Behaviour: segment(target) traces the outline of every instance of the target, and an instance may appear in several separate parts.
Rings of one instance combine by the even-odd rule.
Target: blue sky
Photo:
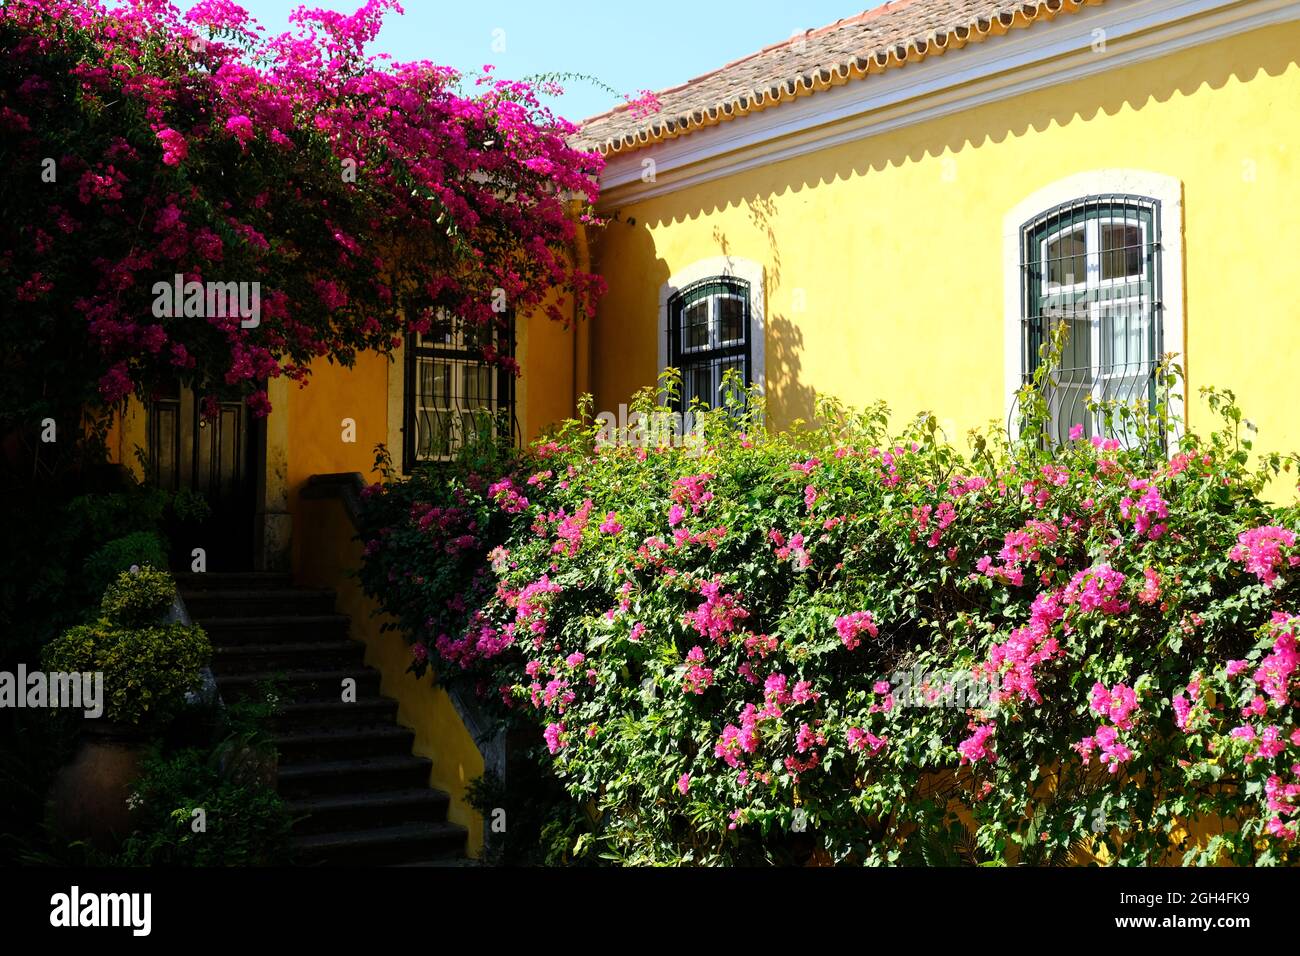
[[[403,0],[404,16],[390,15],[377,41],[376,51],[389,53],[399,60],[427,59],[469,72],[491,63],[499,76],[514,78],[553,72],[590,74],[622,94],[673,86],[790,36],[794,31],[819,27],[879,5],[883,0],[728,0],[605,0],[596,3],[589,0],[454,0]],[[569,83],[564,97],[550,106],[574,121],[604,111],[622,101],[590,83]],[[273,34],[287,29],[289,11],[302,4],[301,0],[239,0],[240,4]],[[305,5],[349,12],[360,6],[360,0],[313,0]],[[192,0],[174,0],[183,10],[193,5]]]

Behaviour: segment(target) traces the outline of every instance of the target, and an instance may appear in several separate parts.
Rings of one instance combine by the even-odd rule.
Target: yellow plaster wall
[[[595,242],[595,267],[610,283],[593,328],[593,387],[599,408],[613,408],[656,377],[658,294],[667,278],[698,260],[728,254],[758,261],[766,268],[768,393],[773,424],[811,415],[814,392],[829,393],[858,405],[883,397],[894,408],[896,425],[922,409],[935,411],[953,439],[1004,414],[1002,217],[1022,198],[1071,173],[1114,167],[1143,169],[1178,178],[1184,185],[1186,349],[1190,394],[1206,383],[1233,389],[1260,430],[1260,448],[1300,449],[1300,426],[1285,392],[1300,359],[1300,331],[1289,251],[1300,245],[1300,125],[1292,121],[1300,98],[1300,24],[1290,22],[756,169],[622,207]],[[1206,412],[1195,400],[1188,411],[1193,428]]]
[[[385,356],[375,353],[361,353],[353,368],[348,369],[319,360],[313,363],[311,376],[305,388],[289,387],[287,399],[288,486],[292,527],[292,566],[296,572],[302,563],[306,524],[309,519],[299,494],[302,486],[311,475],[358,471],[369,481],[377,480],[373,470],[375,444],[387,443],[387,394],[390,363]],[[355,442],[344,442],[344,419],[355,421]],[[394,374],[400,374],[400,366],[392,366]]]
[[[518,342],[517,355],[522,371],[517,387],[516,397],[521,430],[526,441],[530,441],[547,428],[573,415],[576,411],[574,348],[579,326],[574,323],[572,305],[571,301],[565,311],[570,320],[568,325],[550,318],[543,309],[536,310],[518,324]]]

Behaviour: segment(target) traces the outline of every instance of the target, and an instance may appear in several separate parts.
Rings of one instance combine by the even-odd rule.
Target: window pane
[[[721,361],[718,367],[718,395],[713,403],[715,407],[721,406],[728,386],[727,377],[728,373],[734,370],[736,374],[732,376],[735,380],[736,386],[743,388],[746,384],[744,373],[744,360],[739,358],[729,358]],[[736,393],[733,400],[744,402],[745,396],[744,391]]]
[[[684,376],[684,398],[688,407],[697,398],[710,407],[716,406],[717,400],[713,383],[712,369],[708,364],[686,368]]]
[[[720,344],[740,342],[745,338],[745,302],[739,298],[727,296],[717,298],[720,332],[719,336]]]
[[[415,397],[416,407],[437,408],[445,408],[449,406],[450,392],[450,369],[446,362],[430,358],[418,358],[417,393]]]
[[[512,325],[508,322],[467,322],[440,309],[428,333],[412,335],[407,342],[414,349],[409,386],[405,397],[408,434],[408,452],[416,460],[445,459],[453,456],[465,443],[471,418],[476,422],[481,411],[492,412],[497,408],[499,379],[496,368],[483,362],[482,347],[492,343],[509,355],[513,345]],[[502,403],[504,435],[514,414],[508,398]],[[498,420],[492,417],[486,426],[489,432],[495,432]]]
[[[455,445],[453,431],[453,420],[447,414],[429,410],[422,410],[417,413],[418,434],[417,439],[417,456],[423,458],[440,458],[450,455]]]
[[[1067,329],[1061,355],[1059,373],[1065,379],[1074,384],[1089,384],[1092,380],[1093,367],[1092,356],[1092,322],[1087,303],[1073,305],[1048,304],[1043,307],[1044,325],[1050,338],[1062,325]]]
[[[1044,264],[1049,287],[1072,286],[1086,281],[1086,234],[1082,225],[1073,231],[1056,237],[1045,243]]]
[[[1133,437],[1119,416],[1108,415],[1104,407],[1090,412],[1086,406],[1116,403],[1147,405],[1152,400],[1151,383],[1157,355],[1158,290],[1148,263],[1153,263],[1155,228],[1154,205],[1144,202],[1121,203],[1112,195],[1074,202],[1058,215],[1035,226],[1027,251],[1038,248],[1040,270],[1030,273],[1030,298],[1039,316],[1030,315],[1025,324],[1025,375],[1031,375],[1041,360],[1036,347],[1052,329],[1069,331],[1056,366],[1048,371],[1046,385],[1052,416],[1053,440],[1065,441],[1074,427],[1086,436],[1101,435],[1126,440]]]
[[[461,413],[461,429],[462,441],[472,438],[477,439],[487,437],[481,433],[487,423],[482,415],[471,411]]]
[[[420,358],[419,363],[418,390],[416,398],[416,406],[431,408],[446,408],[450,406],[451,384],[451,368],[445,361],[429,358]]]
[[[493,341],[495,329],[491,323],[462,323],[460,347],[477,353],[482,351],[483,347]]]
[[[734,371],[739,376],[739,380],[743,386],[744,378],[744,361],[738,358],[727,358],[718,363],[718,384],[720,389],[728,372]]]
[[[709,300],[705,298],[686,307],[684,311],[684,348],[689,349],[707,348],[710,344],[709,327]]]
[[[1094,388],[1094,376],[1092,340],[1093,326],[1087,301],[1066,305],[1051,305],[1044,308],[1045,328],[1051,333],[1064,326],[1067,334],[1061,352],[1060,364],[1050,372],[1048,395],[1052,432],[1058,440],[1065,441],[1075,426],[1083,426],[1085,437],[1093,433],[1088,403]]]
[[[416,343],[421,346],[450,347],[454,345],[456,338],[456,327],[459,323],[454,321],[453,317],[440,308],[432,320],[429,332],[418,334]]]
[[[490,384],[491,370],[485,366],[462,365],[461,369],[463,378],[463,400],[459,406],[466,408],[473,408],[486,407],[490,404]]]
[[[1151,360],[1150,337],[1151,326],[1149,314],[1142,299],[1134,298],[1126,301],[1101,303],[1100,308],[1102,354],[1102,371],[1104,375],[1140,375],[1144,377]]]
[[[1110,279],[1141,275],[1143,271],[1142,264],[1143,255],[1142,230],[1137,223],[1107,223],[1101,225],[1101,279]]]

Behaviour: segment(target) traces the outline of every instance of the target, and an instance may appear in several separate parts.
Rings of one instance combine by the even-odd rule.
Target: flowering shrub
[[[566,850],[634,862],[1039,863],[1097,858],[1126,864],[1299,861],[1300,752],[1295,509],[1268,504],[1262,492],[1282,466],[1275,457],[1251,471],[1232,394],[1207,390],[1204,396],[1225,427],[1204,437],[1186,433],[1167,454],[1163,403],[1132,445],[1081,436],[1055,448],[1039,440],[1046,423],[1026,394],[1024,437],[1011,443],[994,432],[972,434],[969,454],[948,444],[929,415],[890,438],[883,405],[860,413],[823,401],[817,427],[771,435],[760,425],[761,401],[703,415],[708,444],[699,450],[596,447],[593,428],[574,422],[493,474],[428,472],[372,488],[366,509],[364,582],[415,643],[413,667],[472,690],[535,743],[532,753],[598,821]],[[978,698],[952,693],[968,679],[992,689]]]
[[[203,0],[183,14],[165,0],[133,0],[109,7],[94,0],[11,0],[0,7],[0,149],[4,222],[0,224],[0,293],[9,327],[2,424],[30,426],[96,399],[108,403],[180,375],[209,397],[225,389],[243,393],[257,415],[269,411],[265,382],[280,375],[303,381],[317,356],[350,365],[360,349],[388,349],[405,331],[428,331],[440,307],[477,324],[499,321],[504,308],[526,312],[560,289],[588,312],[602,280],[572,269],[566,253],[574,232],[571,199],[593,200],[600,158],[565,145],[575,127],[547,112],[530,85],[493,79],[489,67],[470,93],[454,71],[424,62],[397,64],[365,52],[397,0],[368,0],[352,15],[300,8],[289,33],[268,37],[233,1]],[[175,283],[259,283],[260,315],[255,325],[214,306],[211,291],[160,310],[157,286]],[[489,349],[485,358],[513,368],[513,361]],[[558,319],[566,302],[563,294],[547,306]]]

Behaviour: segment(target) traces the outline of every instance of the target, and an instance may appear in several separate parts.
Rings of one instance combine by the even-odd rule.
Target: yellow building
[[[667,363],[682,367],[691,393],[716,389],[717,369],[739,364],[766,392],[774,426],[812,415],[814,393],[830,394],[857,405],[884,398],[900,421],[924,409],[936,413],[951,438],[1009,414],[1011,398],[1035,359],[1043,333],[1064,321],[1072,332],[1056,397],[1058,425],[1097,428],[1084,407],[1088,398],[1141,397],[1159,354],[1174,353],[1187,372],[1188,418],[1196,425],[1201,385],[1233,388],[1268,449],[1300,449],[1300,430],[1281,391],[1300,359],[1300,333],[1288,269],[1269,266],[1270,251],[1300,241],[1300,3],[1128,0],[998,3],[973,0],[903,0],[789,39],[659,95],[660,111],[639,118],[626,107],[586,122],[583,135],[606,154],[600,211],[611,221],[593,242],[594,266],[610,284],[592,328],[591,377],[598,408],[615,408]]]
[[[733,367],[766,392],[773,427],[811,416],[818,392],[860,405],[884,398],[899,417],[932,410],[955,441],[970,428],[1008,419],[1014,393],[1033,368],[1043,336],[1063,322],[1071,334],[1054,400],[1058,428],[1098,432],[1087,399],[1150,396],[1153,368],[1164,353],[1186,368],[1189,423],[1205,413],[1194,396],[1201,385],[1233,388],[1270,449],[1300,448],[1300,428],[1285,397],[1300,354],[1289,251],[1300,246],[1300,6],[1296,0],[900,1],[791,38],[657,95],[659,109],[625,107],[585,122],[581,140],[604,153],[599,230],[580,231],[573,255],[609,282],[595,320],[562,326],[541,315],[517,317],[514,347],[524,375],[511,381],[480,365],[454,325],[406,346],[395,358],[363,354],[351,370],[319,362],[306,389],[271,383],[272,415],[258,424],[233,405],[215,427],[201,426],[185,393],[131,409],[115,431],[116,459],[136,466],[134,448],[147,448],[154,481],[201,487],[223,501],[232,538],[221,558],[229,568],[290,569],[298,583],[331,586],[406,725],[416,731],[416,752],[433,760],[430,781],[452,794],[451,819],[469,826],[471,851],[482,841],[482,823],[464,803],[465,786],[492,757],[475,745],[451,701],[408,676],[405,646],[369,617],[370,605],[343,572],[359,558],[341,502],[321,497],[312,476],[357,472],[374,481],[374,447],[385,444],[399,469],[448,455],[463,438],[466,415],[484,407],[500,411],[522,441],[573,412],[579,394],[593,393],[597,411],[613,412],[668,365],[682,369],[688,396],[715,402],[721,372]]]

